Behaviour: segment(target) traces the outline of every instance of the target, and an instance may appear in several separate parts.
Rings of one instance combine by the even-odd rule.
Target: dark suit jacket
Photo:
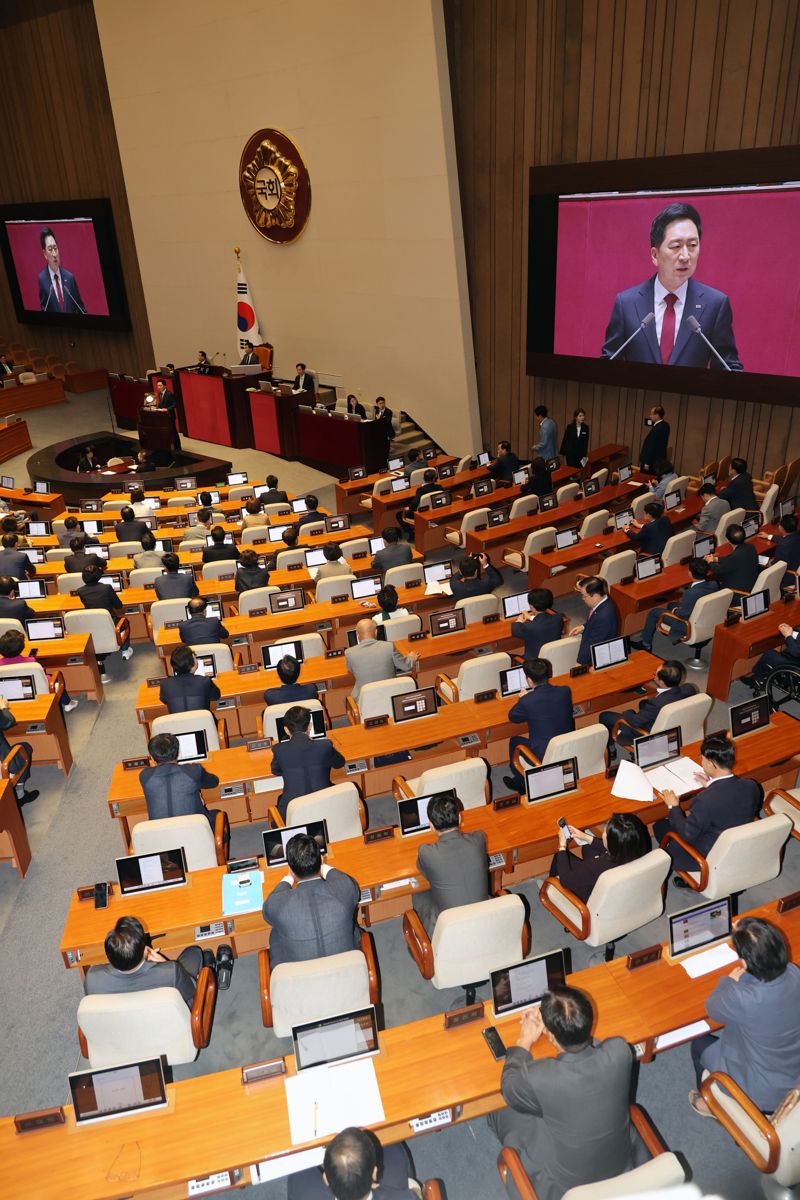
[[[118,595],[110,585],[101,583],[89,585],[85,584],[77,589],[77,593],[84,607],[88,609],[104,609],[109,612],[114,620],[118,619],[123,607]]]
[[[361,416],[362,420],[366,420],[366,412],[363,404],[357,403],[352,411],[349,408],[345,410],[348,415],[356,415]]]
[[[383,577],[391,567],[410,564],[413,560],[413,553],[411,548],[407,543],[399,542],[394,544],[388,544],[373,557],[371,563],[372,570],[379,571]]]
[[[746,824],[754,819],[761,805],[762,797],[762,788],[755,780],[731,776],[715,779],[692,800],[687,816],[678,805],[669,809],[668,819],[670,827],[706,858],[719,836],[727,829]]]
[[[787,564],[787,569],[796,571],[800,565],[800,531],[778,538],[773,544],[773,562],[783,561]]]
[[[584,422],[579,429],[574,419],[565,426],[559,453],[565,458],[567,465],[578,468],[582,465],[580,461],[588,455],[589,437],[589,426]]]
[[[513,474],[520,466],[520,461],[517,456],[512,450],[499,457],[492,463],[488,466],[489,474],[495,479],[499,479],[511,482]]]
[[[757,552],[749,542],[745,542],[733,548],[730,554],[720,558],[718,562],[711,566],[714,574],[722,586],[749,593],[760,572]]]
[[[58,274],[60,278],[64,307],[60,309],[55,284],[51,282],[49,268],[47,265],[38,275],[40,310],[55,313],[85,313],[86,309],[74,274],[60,266]]]
[[[661,554],[669,538],[672,534],[672,525],[667,515],[663,515],[648,524],[643,524],[641,529],[637,530],[632,529],[627,532],[628,538],[635,543],[643,555]]]
[[[235,591],[240,593],[259,588],[268,586],[269,580],[269,570],[265,567],[244,567],[240,565],[236,571],[235,580]]]
[[[143,520],[135,519],[131,521],[118,521],[115,525],[115,533],[118,541],[141,542],[141,538],[144,533],[148,532],[148,527]]]
[[[719,590],[719,585],[716,580],[710,579],[705,581],[693,583],[684,591],[679,602],[672,609],[678,616],[688,619],[698,601],[704,597]]]
[[[239,549],[235,544],[234,545],[224,543],[208,545],[203,549],[202,556],[203,563],[223,561],[235,561],[239,559],[240,555]]]
[[[296,515],[296,522],[300,531],[304,525],[312,523],[320,524],[324,522],[324,516],[317,511],[307,511]]]
[[[334,747],[328,738],[313,740],[301,732],[273,749],[272,764],[272,774],[281,776],[283,780],[283,791],[277,807],[285,819],[287,805],[292,799],[303,796],[331,785],[330,770],[344,766],[345,759]]]
[[[615,865],[603,843],[601,837],[595,837],[592,842],[582,847],[582,858],[572,853],[569,848],[557,852],[551,865],[551,874],[558,878],[565,886],[581,900],[586,903],[600,875]]]
[[[682,316],[669,364],[698,368],[712,367],[724,369],[699,335],[690,329],[687,318],[692,315],[698,320],[706,337],[733,371],[743,370],[739,359],[732,327],[732,311],[728,296],[691,276],[688,282]],[[654,311],[654,276],[643,283],[620,293],[616,296],[607,328],[602,353],[605,358],[610,357],[640,325],[646,315]],[[636,336],[619,358],[625,361],[662,364],[655,320]],[[647,459],[648,464],[653,465],[653,460]]]
[[[176,713],[194,710],[210,710],[212,701],[220,699],[220,692],[213,679],[199,674],[190,674],[179,676],[169,676],[160,683],[159,690],[160,699],[167,707],[169,713]]]
[[[719,497],[727,501],[732,509],[739,507],[749,510],[758,510],[759,504],[754,493],[752,483],[752,476],[748,473],[744,472],[729,480],[726,486],[718,492]]]
[[[639,463],[640,467],[654,468],[656,463],[666,459],[667,455],[670,431],[670,425],[662,419],[649,429],[641,447]]]
[[[523,484],[520,490],[520,495],[535,495],[539,497],[553,493],[552,481],[550,472],[543,472],[541,473],[533,473],[525,484]]]
[[[78,552],[67,556],[64,560],[64,568],[66,573],[81,573],[88,563],[100,563],[102,566],[104,561],[97,556],[86,552]]]
[[[429,882],[431,902],[436,915],[447,909],[489,899],[488,880],[488,862],[485,833],[481,831],[463,833],[456,829],[441,833],[435,843],[421,845],[418,852],[417,867]]]
[[[6,575],[18,579],[24,579],[35,576],[36,572],[35,566],[31,563],[26,554],[19,550],[2,549],[0,553],[0,575]]]
[[[591,646],[618,636],[619,632],[619,616],[611,600],[607,598],[593,609],[587,616],[581,638],[577,659],[577,663],[581,665],[592,664]]]
[[[408,1181],[411,1171],[407,1152],[404,1143],[397,1143],[383,1147],[383,1170],[380,1176],[380,1183],[372,1188],[371,1200],[418,1200],[417,1193],[408,1189]],[[334,1200],[332,1191],[322,1179],[322,1167],[314,1167],[289,1175],[287,1182],[287,1200]]]
[[[421,498],[426,495],[441,491],[442,487],[438,481],[426,484],[422,484],[417,488],[413,497],[408,506],[408,511],[413,512],[417,511]]]
[[[631,723],[638,729],[650,731],[660,711],[667,705],[695,694],[696,689],[688,682],[677,686],[665,689],[654,696],[643,700],[639,706],[638,711],[630,710],[620,713],[620,717]]]
[[[306,371],[303,376],[294,376],[293,390],[298,391],[296,390],[314,391],[314,381],[311,375]]]
[[[511,627],[511,635],[521,639],[524,644],[524,658],[529,659],[538,658],[542,646],[547,643],[561,638],[563,625],[561,614],[554,612],[545,612],[534,615],[533,619],[528,621],[515,621]]]
[[[297,683],[290,685],[284,684],[266,689],[264,693],[264,699],[266,706],[290,703],[299,703],[305,700],[318,700],[318,693],[316,685],[312,683],[301,684]]]
[[[221,642],[229,636],[227,630],[217,617],[194,616],[181,623],[178,629],[181,641],[185,644],[192,645]]]
[[[287,493],[283,490],[275,489],[271,489],[259,493],[259,498],[264,505],[273,504],[284,502],[288,502],[288,498]]]
[[[487,595],[491,593],[503,583],[501,573],[490,563],[480,577],[475,576],[465,579],[460,576],[453,576],[450,582],[453,599],[455,601],[466,598]]]
[[[573,703],[571,689],[562,685],[555,686],[547,681],[520,697],[508,712],[508,721],[517,724],[528,723],[528,743],[537,758],[542,759],[552,737],[574,731]]]
[[[288,882],[281,882],[272,890],[263,907],[263,918],[271,925],[270,942],[270,963],[271,969],[283,962],[303,961],[345,952],[360,947],[360,933],[356,924],[356,913],[361,891],[355,880],[341,871],[332,868],[324,879],[317,877],[297,883],[294,889]]]
[[[155,580],[155,592],[158,599],[163,600],[177,598],[191,598],[199,594],[199,590],[197,584],[191,576],[176,572],[162,575]]]
[[[26,620],[35,618],[37,614],[27,602],[26,600],[18,598],[14,599],[4,596],[0,596],[0,619],[15,619],[22,622]]]
[[[148,818],[152,820],[187,815],[206,815],[207,811],[200,793],[202,789],[213,789],[219,785],[218,777],[208,772],[201,763],[164,763],[151,767],[144,768],[140,773],[140,780],[147,804]]]

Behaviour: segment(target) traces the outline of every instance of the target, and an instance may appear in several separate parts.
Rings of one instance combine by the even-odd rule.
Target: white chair
[[[10,631],[18,632],[26,637],[26,631],[22,624],[19,620],[11,618],[0,618],[0,636]]]
[[[142,553],[142,547],[140,542],[130,541],[124,541],[109,544],[109,558],[132,558],[137,554]]]
[[[48,695],[51,690],[51,684],[43,667],[38,663],[34,662],[0,666],[0,680],[24,675],[32,677],[36,695]],[[58,695],[63,688],[63,679],[60,672],[56,672],[53,681],[54,685],[52,691]],[[17,717],[24,721],[24,707],[17,710]]]
[[[279,740],[276,719],[283,718],[289,709],[298,706],[298,702],[293,702],[269,705],[264,708],[257,720],[258,737],[270,737],[276,744]],[[299,706],[310,711],[324,711],[321,702],[317,699],[304,700]]]
[[[276,586],[269,586],[251,589],[238,595],[238,612],[240,616],[250,615],[255,610],[265,609],[269,613],[269,596],[281,590]]]
[[[466,625],[481,622],[485,616],[501,612],[500,600],[493,593],[485,595],[464,598],[456,602],[454,608],[464,610]]]
[[[131,588],[144,587],[146,584],[153,583],[164,573],[161,567],[145,567],[143,568],[135,568],[129,572],[128,583]]]
[[[583,520],[578,532],[579,539],[588,539],[597,536],[602,535],[610,521],[610,513],[608,509],[599,509],[586,515]]]
[[[675,565],[693,556],[696,535],[695,529],[687,529],[674,534],[668,538],[661,556],[663,568]]]
[[[31,371],[21,371],[18,376],[18,380],[20,384],[25,385],[36,383],[37,379],[35,372]]]
[[[680,494],[681,501],[685,500],[689,482],[689,476],[685,475],[679,475],[669,483],[665,491],[665,496],[676,492]]]
[[[790,1093],[771,1117],[766,1117],[731,1077],[723,1073],[716,1072],[704,1075],[699,1092],[713,1115],[762,1174],[762,1191],[769,1200],[791,1200],[800,1194],[800,1104],[795,1093]]]
[[[457,547],[464,547],[469,533],[488,525],[489,507],[472,510],[465,514],[462,519],[460,529],[456,529],[448,526],[445,531],[445,540],[450,544]]]
[[[65,595],[78,590],[83,584],[82,574],[78,573],[64,572],[56,577],[56,586],[58,594]]]
[[[535,514],[538,510],[538,496],[534,495],[520,496],[512,502],[509,514],[509,521],[529,516]]]
[[[94,1070],[125,1062],[147,1060],[165,1055],[169,1065],[173,1066],[194,1061],[200,1049],[206,1047],[210,1039],[217,985],[215,972],[203,966],[198,977],[193,1006],[189,1008],[176,988],[170,987],[118,994],[85,995],[79,1003],[77,1017],[81,1050]]]
[[[392,790],[395,800],[427,795],[452,788],[465,811],[486,806],[491,800],[491,784],[487,763],[481,757],[473,757],[439,767],[426,769],[420,776],[413,778],[398,776],[393,779]]]
[[[641,521],[645,517],[645,506],[653,501],[652,493],[647,492],[633,498],[630,507],[636,520]]]
[[[103,511],[118,511],[125,507],[129,506],[130,502],[129,497],[120,497],[109,500],[103,502]],[[167,503],[175,503],[172,499]]]
[[[64,613],[65,634],[91,634],[94,651],[98,658],[104,658],[121,650],[130,635],[130,624],[127,617],[123,616],[116,621],[106,609],[83,609]]]
[[[581,636],[566,637],[543,644],[540,650],[539,657],[551,662],[553,677],[566,675],[572,667],[577,665],[577,657],[581,641]]]
[[[422,562],[413,562],[408,564],[399,565],[388,569],[383,580],[384,585],[392,585],[398,589],[406,587],[411,583],[424,583],[424,574]]]
[[[166,502],[168,507],[180,507],[187,508],[196,507],[196,497],[193,495],[182,495],[169,497]]]
[[[251,526],[244,528],[241,535],[241,545],[244,546],[268,542],[268,526],[265,518],[264,524]]]
[[[706,719],[713,705],[713,699],[705,693],[698,693],[673,702],[664,706],[658,713],[650,731],[637,727],[634,721],[617,721],[611,736],[616,737],[618,727],[623,724],[638,736],[660,733],[671,728],[680,727],[682,745],[702,740],[705,735],[705,725]]]
[[[138,821],[131,829],[131,848],[134,855],[153,854],[179,847],[183,848],[188,872],[203,870],[225,865],[226,861],[225,838],[227,819],[224,812],[218,811],[213,831],[207,816],[195,814],[155,820]]]
[[[461,663],[455,681],[443,672],[437,674],[435,682],[436,691],[445,704],[474,698],[477,693],[491,690],[500,691],[500,672],[511,668],[511,658],[506,652],[498,652],[467,660]]]
[[[636,554],[634,550],[623,550],[604,559],[598,572],[598,577],[605,581],[609,590],[613,585],[621,583],[622,580],[634,575],[635,571]]]
[[[576,499],[580,491],[580,485],[576,482],[572,482],[563,485],[556,490],[556,499],[559,506],[567,504]]]
[[[458,474],[468,469],[470,464],[475,456],[472,454],[467,454],[460,458],[457,464],[455,473]]]
[[[392,698],[417,689],[416,681],[410,675],[402,675],[391,679],[367,683],[361,687],[358,703],[350,695],[346,700],[346,711],[351,724],[361,724],[364,720],[372,717],[385,715],[391,718],[393,713]]]
[[[107,466],[123,465],[127,461],[129,462],[133,460],[123,458],[118,456],[111,456],[107,461]]]
[[[349,560],[359,553],[369,554],[369,539],[365,537],[361,537],[348,540],[339,544],[344,558]]]
[[[322,1020],[340,1013],[357,1011],[379,1002],[378,977],[370,934],[361,931],[361,948],[321,958],[295,962],[284,962],[272,969],[267,948],[259,951],[259,977],[263,1024],[279,1038],[290,1037],[294,1026]]]
[[[605,726],[598,724],[584,726],[577,730],[552,737],[540,762],[526,744],[520,745],[515,750],[512,765],[520,775],[524,777],[525,770],[535,766],[547,765],[575,757],[577,761],[578,777],[582,780],[590,776],[603,773],[607,765],[606,753],[608,736]]]
[[[222,560],[222,561],[203,563],[201,576],[204,581],[212,580],[217,581],[229,578],[235,578],[237,562],[233,560]]]
[[[150,608],[148,623],[151,631],[151,636],[153,640],[167,622],[187,620],[187,608],[188,600],[184,598],[176,599],[158,600],[153,602]]]
[[[725,534],[730,525],[737,524],[741,524],[746,515],[746,510],[740,507],[732,509],[721,517],[718,522],[715,532],[716,541],[718,546],[726,543]]]
[[[197,657],[213,657],[215,675],[234,670],[233,652],[226,643],[198,643],[191,647]]]
[[[438,915],[432,938],[428,936],[417,913],[413,909],[405,912],[403,918],[403,932],[408,946],[422,976],[430,981],[436,989],[460,987],[466,988],[466,1005],[474,1004],[477,981],[490,978],[491,972],[526,957],[530,944],[529,931],[525,921],[525,909],[521,898],[514,894],[503,894],[485,901],[447,909]]]
[[[675,621],[685,628],[680,640],[690,645],[694,650],[694,657],[687,662],[687,666],[693,669],[701,669],[704,665],[701,655],[702,648],[713,639],[715,628],[724,620],[733,597],[733,591],[729,588],[725,588],[701,598],[695,605],[689,618],[682,618],[670,613],[671,628],[658,628],[668,636],[674,637],[676,632]]]
[[[394,642],[408,638],[413,633],[420,632],[422,624],[421,619],[417,614],[411,613],[406,616],[395,617],[383,622],[387,642]]]
[[[605,467],[601,467],[591,474],[590,479],[599,483],[601,489],[605,488],[608,480],[609,472],[609,468]]]
[[[315,597],[316,603],[329,603],[334,596],[345,594],[349,597],[351,593],[351,584],[357,579],[345,564],[342,568],[342,574],[323,578],[316,584]]]
[[[255,496],[253,483],[244,485],[236,485],[229,488],[228,495],[228,500],[232,501],[251,499]]]
[[[527,571],[529,559],[532,555],[540,553],[545,549],[555,545],[556,526],[548,526],[528,534],[522,551],[517,550],[512,547],[505,547],[502,556],[503,563],[519,571]]]
[[[359,501],[360,506],[366,509],[372,509],[372,498],[388,495],[391,491],[391,484],[394,476],[393,475],[382,476],[375,481],[370,495],[361,498]]]
[[[286,570],[295,565],[305,566],[305,551],[301,548],[291,548],[280,551],[276,554],[275,567],[276,570]]]
[[[762,524],[768,524],[772,522],[775,508],[778,501],[779,488],[778,484],[771,484],[764,493],[759,510],[760,512]]]
[[[770,791],[764,803],[764,811],[767,815],[782,814],[788,817],[792,823],[791,836],[800,841],[800,789],[795,788],[791,789],[776,788]]]
[[[151,738],[161,734],[181,734],[198,731],[205,732],[208,752],[213,752],[228,744],[225,721],[216,719],[209,710],[189,710],[183,712],[167,714],[154,719],[151,724]]]
[[[68,548],[60,547],[46,550],[45,555],[45,561],[50,562],[65,561],[63,560],[73,552]]]
[[[610,961],[614,956],[616,941],[661,916],[664,909],[663,887],[671,866],[669,855],[662,849],[655,849],[633,861],[601,872],[586,903],[567,888],[568,879],[549,877],[543,882],[539,895],[542,904],[569,933],[592,946],[605,946],[605,960]]]
[[[412,489],[422,485],[424,481],[424,476],[427,469],[425,465],[411,472],[409,479],[409,485]]]
[[[754,593],[764,590],[769,591],[769,603],[773,604],[781,598],[781,584],[787,569],[785,562],[779,561],[764,568],[759,574],[751,590]]]
[[[326,822],[329,842],[336,842],[352,838],[360,838],[366,826],[364,807],[357,786],[348,780],[289,801],[286,810],[286,825],[289,826],[322,820]]]
[[[720,834],[706,858],[680,836],[672,831],[666,834],[661,843],[662,848],[675,841],[695,862],[697,870],[688,871],[676,869],[676,873],[695,891],[701,893],[706,899],[715,900],[738,893],[776,878],[780,874],[782,862],[782,849],[792,830],[792,819],[783,812],[725,830]]]
[[[284,501],[263,505],[263,512],[266,518],[274,516],[291,515],[291,505]]]

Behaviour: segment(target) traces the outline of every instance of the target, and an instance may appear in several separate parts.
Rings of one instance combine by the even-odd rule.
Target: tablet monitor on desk
[[[715,487],[717,482],[717,478],[716,473],[711,472],[703,476],[702,481],[702,485],[709,485]]]
[[[376,623],[376,639],[382,641],[387,641],[386,627],[384,622]],[[358,643],[358,638],[356,629],[349,629],[347,632],[347,638],[348,648],[355,647]]]
[[[455,476],[455,464],[443,464],[438,469],[438,476],[440,480],[446,480]]]
[[[742,597],[742,620],[747,621],[764,614],[768,612],[770,605],[768,589],[764,589]]]
[[[327,561],[325,555],[324,548],[314,548],[304,550],[305,564],[308,570],[320,566]]]
[[[404,476],[396,477],[391,480],[391,492],[396,493],[408,490],[409,489],[409,485]]]
[[[449,494],[445,492],[430,493],[429,506],[432,509],[439,509],[450,505],[451,501]]]
[[[373,576],[368,576],[350,581],[350,589],[353,600],[359,600],[373,597],[380,591],[382,586],[380,574]]]
[[[500,695],[505,698],[509,696],[518,694],[529,685],[522,667],[513,667],[500,671]]]
[[[328,841],[327,826],[324,820],[308,822],[304,824],[266,830],[262,832],[264,848],[264,855],[267,868],[286,865],[286,849],[290,840],[295,836],[304,834],[314,839],[319,846],[323,857],[327,855],[328,849]]]
[[[313,740],[319,740],[326,736],[324,712],[320,709],[315,708],[309,710],[311,719],[309,727],[309,737]],[[276,717],[275,720],[279,743],[287,741],[294,735],[286,729],[283,717]],[[302,702],[298,702],[298,707],[303,707]]]
[[[632,465],[629,463],[619,467],[618,476],[619,483],[627,482],[631,477],[633,473]]]
[[[80,512],[96,513],[102,511],[102,503],[100,500],[90,499],[81,499],[79,502]]]
[[[207,737],[203,729],[175,734],[179,744],[178,762],[189,763],[205,760],[208,756]]]
[[[303,609],[305,605],[305,595],[302,588],[289,588],[277,593],[271,593],[269,597],[270,611],[274,614]]]
[[[452,563],[449,559],[445,561],[428,565],[423,567],[424,580],[426,584],[433,582],[443,582],[449,580],[452,576]]]
[[[579,779],[576,757],[555,763],[525,770],[525,789],[528,802],[533,803],[576,790]]]
[[[135,1113],[166,1107],[167,1097],[162,1059],[148,1060],[70,1074],[68,1080],[76,1124],[81,1125]]]
[[[158,519],[153,515],[142,516],[141,520],[151,532],[158,527]]]
[[[0,677],[0,694],[8,703],[36,700],[36,694],[35,681],[33,675],[12,676]]]
[[[476,459],[477,465],[480,467],[488,465],[491,459],[491,457],[488,451],[483,451],[478,454]]]
[[[493,489],[493,481],[490,479],[477,480],[472,491],[475,498],[477,498],[492,493]]]
[[[289,526],[285,524],[281,525],[277,525],[269,526],[267,532],[268,540],[273,543],[281,542],[283,540],[283,536],[286,530]]]
[[[0,478],[0,486],[7,489],[13,490],[15,486],[14,477],[5,475],[1,475]]]
[[[619,531],[631,523],[633,519],[633,513],[632,509],[625,509],[615,513],[614,518],[615,529]]]
[[[703,947],[707,948],[728,938],[732,931],[732,917],[730,896],[720,900],[704,903],[669,916],[669,941],[670,957],[675,958]]]
[[[529,610],[528,592],[521,592],[502,597],[503,615],[506,620],[507,619],[517,616]]]
[[[670,511],[679,507],[682,501],[682,497],[680,491],[674,490],[665,493],[663,501],[665,511]]]
[[[32,536],[50,536],[52,529],[51,524],[46,521],[41,521],[31,520],[28,525],[28,533]]]
[[[555,493],[551,493],[539,497],[539,509],[541,512],[553,510],[557,508],[557,499]]]
[[[376,1013],[372,1005],[360,1010],[293,1027],[292,1036],[296,1070],[300,1071],[310,1067],[343,1062],[377,1054],[379,1047]]]
[[[399,723],[436,715],[436,696],[434,687],[428,687],[397,695],[392,697],[393,716],[395,723]]]
[[[512,483],[516,486],[524,486],[528,481],[529,473],[527,468],[522,468],[512,473]]]
[[[600,490],[600,481],[597,479],[590,479],[585,480],[583,487],[583,494],[585,498],[587,498],[597,494]]]
[[[60,617],[45,618],[26,619],[25,624],[28,639],[32,641],[61,639],[65,636],[64,620]]]
[[[248,483],[248,474],[245,470],[241,472],[233,472],[227,474],[227,482],[228,486],[236,486],[246,484]]]
[[[369,538],[369,550],[373,555],[377,554],[380,550],[384,549],[386,544],[384,540],[381,536],[374,536]]]
[[[44,580],[33,579],[35,580],[20,580],[15,584],[19,599],[41,599],[46,597],[46,585]]]
[[[465,629],[465,614],[463,609],[450,609],[431,614],[429,618],[431,636],[435,637],[448,634]]]
[[[121,894],[122,895],[185,885],[187,871],[183,847],[173,849],[147,854],[127,856],[116,860],[116,864]]]
[[[577,544],[579,537],[577,527],[570,527],[565,529],[557,531],[555,535],[555,544],[556,550],[562,550]]]
[[[100,543],[96,544],[91,544],[87,545],[86,549],[88,553],[107,562],[110,556],[110,552],[111,546],[107,543]]]
[[[350,481],[357,481],[366,478],[366,468],[363,466],[358,466],[349,468],[348,475]]]
[[[707,555],[714,553],[716,541],[714,535],[701,535],[696,537],[693,549],[693,557],[703,558]]]
[[[351,528],[351,518],[349,514],[336,514],[325,517],[325,528],[326,532],[339,532],[347,530]]]
[[[654,555],[645,557],[636,560],[635,567],[636,580],[641,581],[658,576],[662,572],[663,568],[662,560],[660,555]]]
[[[39,565],[45,562],[45,553],[42,549],[36,548],[26,548],[22,551],[28,558],[31,563],[35,565]]]
[[[36,494],[49,494],[49,485],[47,481],[36,481],[34,484],[34,490]]]
[[[172,553],[174,544],[172,538],[158,538],[155,547],[157,553]]]
[[[189,576],[194,579],[196,575],[195,565],[191,564],[180,564],[177,569],[177,573],[180,574]],[[162,570],[162,576],[167,574],[166,570]]]
[[[643,770],[677,758],[681,757],[682,741],[680,727],[675,727],[661,732],[640,737],[634,739],[634,755],[636,764]]]
[[[623,663],[628,660],[628,641],[626,637],[619,637],[598,643],[591,647],[592,666],[595,671]]]
[[[779,516],[781,517],[793,514],[797,508],[798,500],[797,495],[788,499],[781,501],[779,507]]]
[[[754,517],[749,517],[742,521],[742,527],[744,531],[746,539],[753,537],[758,533],[760,525],[759,520]]]
[[[103,532],[103,523],[99,520],[85,520],[80,522],[83,532],[84,532],[90,535],[97,535]]]
[[[100,577],[99,582],[111,586],[114,591],[118,593],[122,590],[122,578],[120,572],[109,572]]]
[[[507,523],[509,519],[509,510],[506,508],[499,508],[490,511],[487,518],[487,523],[488,527],[495,527]]]
[[[770,702],[766,694],[752,699],[729,707],[731,738],[736,739],[763,728],[770,724]]]
[[[220,503],[221,498],[219,490],[215,489],[205,489],[202,493],[197,493],[197,503],[203,507],[203,503],[200,498],[201,495],[208,495],[210,498],[209,504],[213,505]]]
[[[293,657],[299,663],[304,662],[304,649],[303,642],[299,640],[292,640],[269,645],[262,645],[261,652],[264,669],[274,669],[283,658],[287,656]]]
[[[434,795],[446,795],[456,800],[455,789],[449,788],[441,792],[409,797],[397,801],[398,818],[401,835],[405,837],[424,832],[430,828],[430,821],[428,817],[428,805]]]
[[[159,497],[153,496],[146,496],[142,502],[147,507],[152,511],[161,508],[161,501]]]
[[[177,491],[192,491],[197,487],[196,477],[191,476],[189,477],[175,477],[175,486]]]
[[[197,669],[195,673],[200,676],[204,676],[213,679],[216,675],[216,668],[214,654],[207,655],[196,655],[197,665]]]
[[[564,985],[566,973],[565,951],[561,949],[536,956],[513,966],[491,972],[491,982],[493,1013],[495,1018],[539,1005],[545,994],[554,987]]]
[[[387,471],[399,471],[403,469],[404,463],[403,457],[399,456],[388,460]]]
[[[304,497],[300,497],[291,501],[291,508],[293,513],[298,514],[308,512],[306,501]]]

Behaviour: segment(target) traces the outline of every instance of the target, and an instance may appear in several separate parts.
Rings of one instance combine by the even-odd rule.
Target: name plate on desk
[[[147,678],[146,683],[147,687],[152,688],[156,688],[160,687],[160,683],[163,682],[166,677],[162,676],[162,677]]]
[[[387,714],[367,718],[363,723],[364,729],[373,729],[388,725],[389,719]]]
[[[492,802],[492,807],[494,811],[500,811],[521,805],[521,797],[517,794],[495,798]]]
[[[331,650],[326,650],[324,656],[326,660],[335,658],[344,657],[345,649],[333,649]]]
[[[338,604],[343,603],[351,599],[350,594],[338,594],[330,597],[330,603],[334,604]]]
[[[267,544],[269,538],[265,537],[261,537],[257,538],[252,538],[250,544],[253,545],[260,545]]]
[[[633,970],[660,960],[662,958],[663,946],[659,944],[630,953],[627,957],[626,962],[626,966],[628,970]]]
[[[165,629],[175,629],[180,627],[184,622],[179,620],[165,621],[163,627]]]
[[[777,903],[777,912],[782,913],[792,910],[800,906],[800,890],[780,898]]]
[[[269,610],[265,608],[258,608],[249,611],[249,616],[254,617],[259,617],[269,615]]]
[[[741,618],[741,613],[731,613],[726,616],[724,623],[725,627],[733,626],[739,623]]]
[[[395,828],[392,824],[367,830],[363,835],[364,844],[368,845],[376,842],[393,838]]]
[[[303,563],[295,562],[290,564],[285,568],[289,571],[297,571],[303,569],[304,565]]]
[[[231,581],[235,578],[234,573],[225,573],[227,574],[222,574],[216,577],[218,582],[227,581]]]
[[[360,551],[354,553],[350,556],[352,560],[358,560],[365,559],[368,555],[368,551]]]
[[[494,700],[497,698],[497,689],[487,689],[487,690],[479,692],[474,695],[474,700],[476,704],[478,704]]]
[[[484,1015],[484,1005],[482,1001],[477,1003],[453,1010],[444,1014],[444,1027],[446,1030],[454,1028],[482,1019]]]
[[[272,744],[272,739],[268,737],[264,738],[256,739],[247,742],[247,751],[250,752],[262,751],[270,748]]]
[[[620,580],[620,586],[628,586],[634,583],[635,579],[635,575],[628,575]]]
[[[482,623],[485,625],[496,623],[500,621],[500,613],[486,614],[482,619]]]
[[[286,1064],[284,1058],[275,1058],[243,1067],[241,1073],[242,1084],[246,1085],[281,1076],[286,1074]]]
[[[419,631],[409,635],[408,640],[410,642],[414,642],[423,640],[427,638],[427,633],[423,631]]]
[[[126,758],[122,760],[122,766],[124,771],[138,770],[142,769],[150,765],[150,760],[149,756],[142,756],[138,757]]]
[[[16,1133],[20,1134],[58,1125],[65,1125],[65,1116],[63,1107],[58,1107],[24,1113],[15,1115],[13,1119]]]
[[[570,677],[573,678],[589,673],[589,667],[588,663],[583,665],[576,665],[570,668],[569,673]]]
[[[145,590],[150,590],[154,591],[155,589],[155,583],[151,582],[152,583],[146,583],[143,585]]]
[[[239,666],[237,669],[237,674],[242,675],[257,673],[260,669],[259,664],[245,664]]]
[[[423,581],[419,579],[411,580],[406,582],[405,587],[409,590],[416,588],[418,588],[422,586]]]

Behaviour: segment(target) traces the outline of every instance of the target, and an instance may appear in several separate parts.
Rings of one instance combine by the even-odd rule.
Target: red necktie
[[[64,312],[64,304],[63,295],[61,287],[59,274],[54,275],[54,279],[59,308]]]
[[[675,305],[677,301],[677,295],[668,292],[663,299],[666,306],[663,318],[660,345],[662,363],[668,364],[673,350],[675,337]]]

